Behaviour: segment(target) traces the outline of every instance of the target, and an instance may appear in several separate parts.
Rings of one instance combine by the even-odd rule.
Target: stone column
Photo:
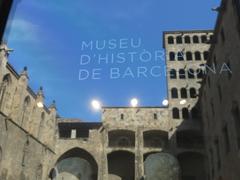
[[[143,137],[141,129],[141,127],[138,127],[136,131],[136,140],[135,140],[136,142],[135,147],[136,145],[135,150],[136,150],[135,153],[135,180],[140,180],[142,176],[143,178],[144,172],[144,171],[143,152],[142,154],[143,146]]]

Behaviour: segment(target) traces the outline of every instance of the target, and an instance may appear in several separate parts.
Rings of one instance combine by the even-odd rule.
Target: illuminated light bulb
[[[41,101],[37,103],[37,107],[39,108],[43,108],[44,106],[42,102]]]
[[[130,103],[132,107],[137,107],[139,103],[138,99],[134,98],[132,99],[131,99]]]
[[[93,109],[96,110],[100,110],[101,108],[101,103],[97,100],[92,100],[91,104]]]
[[[183,105],[187,103],[188,102],[184,99],[180,101],[180,105]]]
[[[165,101],[164,99],[162,103],[165,107],[166,106],[170,103],[169,102],[166,98]]]

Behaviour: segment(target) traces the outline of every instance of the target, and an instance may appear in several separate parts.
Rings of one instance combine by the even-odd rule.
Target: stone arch
[[[149,131],[144,131],[143,134],[144,143],[144,147],[159,148],[165,148],[167,146],[168,142],[168,132],[160,130],[147,130]]]
[[[108,173],[112,175],[114,175],[122,179],[123,180],[135,180],[135,155],[132,153],[128,151],[113,151],[107,155],[108,165]]]
[[[207,168],[203,167],[205,166],[205,156],[200,153],[196,152],[186,151],[188,152],[185,152],[178,154],[177,158],[179,162],[181,168],[182,174],[182,179],[191,179],[200,180],[207,179],[207,178],[205,170]]]
[[[112,147],[134,147],[135,145],[135,132],[130,130],[113,130],[108,132],[108,136],[109,146]]]
[[[57,161],[55,165],[55,168],[51,170],[49,177],[53,180],[57,180],[60,178],[66,178],[69,180],[77,180],[81,179],[86,180],[97,180],[98,176],[98,166],[97,162],[93,156],[92,154],[91,154],[87,151],[81,148],[76,147],[69,150],[60,156]]]

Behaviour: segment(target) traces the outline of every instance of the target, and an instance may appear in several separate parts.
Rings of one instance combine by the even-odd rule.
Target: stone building
[[[201,122],[197,112],[198,110],[196,105],[198,92],[203,75],[200,65],[205,63],[208,56],[209,42],[212,36],[212,31],[176,31],[172,32],[164,32],[164,47],[166,51],[167,78],[168,82],[169,105],[162,107],[102,107],[102,122],[95,123],[83,122],[77,119],[57,118],[56,108],[54,104],[49,107],[43,106],[44,96],[42,88],[35,94],[28,86],[28,76],[26,68],[18,75],[7,61],[7,57],[10,50],[5,45],[1,45],[1,77],[2,81],[0,105],[2,114],[0,148],[1,146],[1,173],[2,179],[21,177],[23,179],[64,179],[73,180],[81,179],[88,180],[92,179],[107,180],[138,180],[145,176],[144,164],[149,155],[162,152],[177,158],[180,166],[183,179],[190,179],[201,180],[206,178],[203,136]],[[16,142],[10,144],[6,142]]]
[[[200,93],[200,97],[206,146],[206,153],[208,157],[209,180],[238,180],[240,176],[240,104],[240,93],[239,79],[240,75],[239,70],[240,64],[239,60],[240,54],[240,0],[230,0],[232,1],[223,0],[221,6],[218,8],[219,14],[216,24],[214,34],[214,43],[211,45],[210,54],[208,61],[208,66],[215,66],[216,70],[208,70],[206,76],[204,79]]]
[[[74,119],[58,117],[55,103],[48,107],[44,106],[44,97],[43,88],[39,88],[38,92],[34,93],[28,85],[29,78],[26,67],[19,75],[8,62],[8,56],[11,50],[3,43],[0,47],[0,77],[1,81],[0,94],[0,180],[111,180],[143,180],[153,165],[159,159],[165,159],[161,165],[169,158],[173,162],[166,162],[169,166],[174,163],[176,175],[181,174],[177,179],[186,180],[203,180],[212,179],[235,180],[239,179],[240,115],[238,106],[239,102],[238,69],[238,61],[240,44],[239,19],[239,0],[223,1],[215,30],[169,31],[163,33],[163,43],[166,53],[166,69],[168,93],[168,105],[161,107],[103,107],[101,121],[93,123]],[[219,65],[226,62],[225,68],[231,67],[232,72],[226,71],[218,76],[212,73],[211,66],[212,62]],[[159,179],[165,177],[165,170],[158,173]],[[157,153],[156,158],[152,157]]]

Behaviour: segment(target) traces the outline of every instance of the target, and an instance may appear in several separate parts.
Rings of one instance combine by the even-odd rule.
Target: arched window
[[[183,119],[189,119],[189,110],[187,108],[183,108],[182,111],[182,115]]]
[[[177,88],[172,88],[171,91],[171,97],[174,98],[178,98],[178,92]]]
[[[196,53],[195,51],[195,60],[201,60],[201,54],[198,50]]]
[[[182,44],[182,36],[177,36],[177,44]]]
[[[122,121],[123,119],[124,121],[124,114],[119,115],[122,117],[120,117]]]
[[[197,69],[196,74],[197,72],[197,78],[202,79],[204,75],[203,70],[201,69]]]
[[[30,111],[29,113],[30,109],[29,111],[31,101],[29,96],[28,96],[26,97],[25,97],[23,105],[23,112],[22,116],[21,125],[23,125],[24,121],[28,118]]]
[[[193,36],[193,43],[199,43],[199,37],[197,36]]]
[[[7,101],[8,102],[7,100],[9,100],[11,95],[11,93],[8,87],[10,86],[12,81],[11,76],[10,74],[6,74],[6,76],[5,74],[2,80],[2,84],[0,88],[0,108],[3,112],[6,105]]]
[[[169,55],[169,59],[170,61],[174,61],[175,59],[175,53],[174,52],[170,52]]]
[[[185,70],[184,69],[180,69],[179,72],[179,78],[181,79],[185,79],[186,77]]]
[[[195,107],[193,107],[191,111],[192,117],[194,119],[195,119],[199,118],[200,114],[199,115],[199,110]]]
[[[190,44],[191,42],[191,40],[189,36],[186,36],[185,35],[184,40],[186,44]]]
[[[38,132],[38,137],[40,138],[42,134],[44,126],[45,117],[45,113],[43,111],[41,114],[41,118]]]
[[[201,41],[202,43],[206,43],[207,41],[207,36],[206,35],[202,35],[201,37]]]
[[[195,77],[194,73],[195,75],[195,73],[193,69],[189,69],[188,72],[188,78],[190,79],[194,79]]]
[[[187,99],[187,92],[186,88],[182,88],[181,91],[181,98],[185,99],[186,97]]]
[[[174,44],[174,38],[171,36],[169,36],[168,39],[168,44]]]
[[[179,52],[178,51],[177,56],[178,61],[183,61],[184,59],[184,53],[183,52]]]
[[[175,69],[171,69],[170,72],[170,78],[172,79],[176,79],[177,78],[176,71]]]
[[[193,59],[192,52],[186,52],[186,57],[188,61],[194,60]]]
[[[196,89],[194,88],[190,88],[190,97],[192,98],[196,98],[197,94],[196,93]]]
[[[209,52],[207,51],[205,51],[203,55],[204,55],[204,60],[207,60],[209,56]]]
[[[179,109],[177,108],[173,108],[172,111],[172,115],[173,119],[179,119],[180,118]]]

